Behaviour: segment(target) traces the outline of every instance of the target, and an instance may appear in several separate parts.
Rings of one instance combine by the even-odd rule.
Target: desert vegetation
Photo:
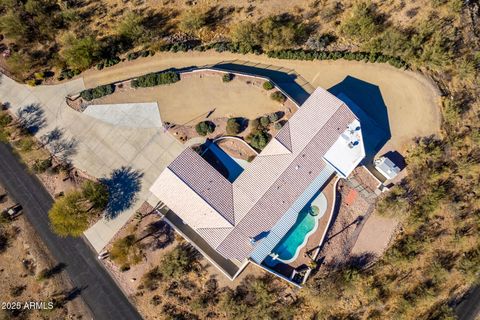
[[[86,230],[93,219],[99,216],[106,207],[108,202],[108,191],[105,185],[98,182],[86,181],[80,190],[72,191],[57,199],[49,212],[50,222],[54,232],[61,236],[80,236]]]
[[[205,317],[208,312],[225,317],[248,317],[247,311],[255,310],[255,317],[288,317],[287,306],[308,317],[327,318],[427,318],[447,319],[453,316],[452,309],[468,287],[478,280],[480,251],[479,196],[478,182],[479,178],[480,130],[478,123],[479,103],[480,35],[477,3],[458,0],[426,1],[310,1],[298,4],[285,4],[285,15],[263,9],[256,3],[234,8],[199,8],[174,16],[162,8],[154,12],[146,10],[130,16],[101,2],[84,7],[77,5],[62,6],[55,3],[31,0],[1,2],[0,30],[5,37],[3,43],[11,50],[4,67],[19,78],[36,80],[34,73],[55,69],[60,77],[70,77],[87,68],[103,62],[110,65],[129,53],[141,50],[162,51],[212,50],[242,53],[264,53],[274,58],[307,60],[342,59],[385,63],[422,72],[436,82],[442,94],[442,133],[434,137],[424,137],[412,142],[407,157],[409,175],[378,204],[378,212],[402,218],[402,230],[382,259],[368,262],[355,259],[320,268],[292,304],[284,303],[278,291],[258,279],[223,296],[216,294],[217,290],[198,289],[206,298],[185,295],[177,288],[189,285],[176,280],[159,282],[159,294],[175,296],[177,304],[163,303],[160,296],[152,300],[167,316],[188,318]],[[269,118],[253,122],[254,129],[248,140],[260,151],[270,138],[263,129]],[[125,25],[94,27],[95,15],[118,21],[115,17],[124,17]],[[11,137],[11,124],[2,125],[0,137]],[[18,143],[19,150],[30,148],[27,140]],[[156,85],[155,75],[141,83]],[[38,9],[32,9],[36,3],[42,4]],[[151,275],[157,278],[160,268]],[[2,123],[11,121],[5,116]]]

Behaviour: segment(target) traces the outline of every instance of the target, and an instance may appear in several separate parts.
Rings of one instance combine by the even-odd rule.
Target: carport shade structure
[[[188,147],[162,172],[150,190],[224,258],[240,263],[250,259],[260,264],[294,224],[301,208],[305,206],[313,195],[321,189],[333,174],[346,178],[365,156],[361,126],[356,116],[343,101],[321,88],[317,88],[314,92],[263,150],[234,181],[230,182],[198,154]]]

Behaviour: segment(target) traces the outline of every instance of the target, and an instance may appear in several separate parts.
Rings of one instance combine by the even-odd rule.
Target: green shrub
[[[262,150],[268,143],[270,141],[271,135],[266,132],[262,131],[258,131],[250,135],[246,138],[250,141],[250,145],[254,148],[258,150]]]
[[[179,74],[173,71],[166,72],[152,73],[145,75],[141,76],[136,79],[132,80],[131,84],[133,88],[142,87],[153,87],[153,86],[169,84],[174,83],[180,80]]]
[[[380,32],[381,28],[380,20],[376,11],[376,8],[372,4],[364,2],[356,4],[353,8],[349,18],[344,19],[340,27],[340,31],[343,35],[359,40],[363,41],[367,41],[371,39]]]
[[[38,72],[34,74],[35,79],[39,80],[43,80],[45,77],[45,76],[44,72]]]
[[[160,267],[156,266],[142,276],[141,282],[141,286],[144,288],[150,290],[148,291],[153,291],[157,289],[159,280],[161,280],[163,275],[160,271]]]
[[[50,158],[42,160],[39,159],[35,160],[34,164],[32,166],[33,171],[36,173],[42,173],[52,166],[52,162]]]
[[[260,117],[260,121],[259,121],[261,126],[265,128],[266,126],[267,128],[270,123],[269,117],[265,116],[261,116],[263,117]]]
[[[160,271],[163,276],[177,278],[181,276],[192,269],[192,265],[195,261],[195,257],[190,247],[182,246],[178,246],[165,255],[160,265]]]
[[[100,98],[104,96],[112,94],[115,90],[115,85],[111,84],[107,84],[109,85],[104,85],[96,87],[97,88],[87,89],[81,92],[80,95],[84,100],[89,101]]]
[[[91,203],[92,207],[96,209],[101,210],[105,209],[108,203],[109,195],[107,187],[103,184],[99,182],[95,182],[88,180],[82,185],[82,193],[85,198]]]
[[[263,88],[266,90],[271,90],[275,87],[274,86],[270,81],[265,81],[263,84]]]
[[[227,120],[226,130],[227,134],[232,135],[236,135],[240,133],[241,131],[241,126],[238,119],[236,118],[231,118]]]
[[[126,265],[130,266],[130,265],[138,263],[141,259],[135,235],[132,234],[125,237],[118,239],[114,241],[110,250],[110,256],[111,260],[118,264],[122,266]]]
[[[268,115],[268,120],[269,118],[270,123],[272,123],[276,122],[279,118],[278,114],[274,112],[275,113],[272,113]]]
[[[9,114],[5,112],[1,112],[0,115],[0,127],[5,127],[9,125],[13,120],[13,119]]]
[[[274,127],[276,130],[280,130],[283,126],[281,122],[276,122],[278,123],[275,123]]]
[[[222,81],[226,83],[226,82],[230,82],[232,79],[233,81],[234,75],[230,73],[225,73],[222,77]]]
[[[186,11],[181,15],[179,25],[180,30],[186,33],[195,33],[201,28],[205,26],[207,21],[207,15],[205,11],[199,10],[190,10]]]
[[[15,146],[20,150],[24,152],[27,152],[32,150],[34,145],[34,142],[32,138],[30,137],[24,137],[19,140],[15,142]]]
[[[270,95],[271,99],[278,102],[283,103],[287,100],[286,96],[281,92],[279,91],[275,91]]]
[[[196,132],[201,136],[205,136],[210,133],[214,132],[215,128],[215,124],[213,122],[209,121],[201,121],[203,122],[199,122],[195,127]]]

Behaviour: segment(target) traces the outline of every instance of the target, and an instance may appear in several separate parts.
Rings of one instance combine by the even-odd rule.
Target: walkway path
[[[149,188],[163,169],[183,150],[183,145],[161,128],[131,128],[116,126],[75,111],[66,105],[65,98],[67,94],[75,93],[84,89],[83,79],[79,79],[53,86],[39,86],[33,88],[19,84],[6,76],[2,76],[0,86],[0,101],[9,103],[13,112],[27,105],[38,104],[44,112],[46,124],[37,134],[39,136],[55,128],[61,128],[66,139],[71,138],[77,140],[76,153],[72,157],[72,162],[78,169],[82,170],[95,177],[108,177],[113,170],[123,167],[129,167],[143,174],[141,181],[141,190],[137,195],[137,202],[131,207],[110,220],[102,219],[84,234],[96,250],[100,251],[132,215],[141,202],[148,200],[154,204],[158,200],[150,198]]]

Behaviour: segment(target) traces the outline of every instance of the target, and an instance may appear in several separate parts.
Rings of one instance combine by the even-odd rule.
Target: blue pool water
[[[317,221],[321,215],[313,216],[309,213],[310,207],[304,209],[300,212],[296,221],[293,226],[281,241],[271,252],[278,255],[278,259],[282,260],[287,261],[294,258],[300,248],[306,239],[307,235],[315,228],[317,227]],[[282,261],[274,259],[270,256],[265,259],[264,263],[270,266],[273,266]]]

